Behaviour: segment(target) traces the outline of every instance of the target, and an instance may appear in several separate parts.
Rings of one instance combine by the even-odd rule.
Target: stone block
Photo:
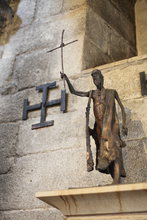
[[[138,141],[129,141],[127,142],[127,146],[123,149],[124,165],[126,170],[127,176],[127,177],[123,179],[123,183],[131,183],[142,182],[146,182],[147,180],[147,171],[146,173],[147,167],[147,157],[143,143],[142,139]]]
[[[108,88],[116,89],[121,99],[130,99],[142,97],[141,96],[140,80],[139,73],[143,71],[147,71],[146,57],[145,59],[137,60],[133,60],[129,59],[119,63],[119,62],[112,66],[112,64],[110,65],[98,67],[100,69],[101,69],[105,79],[105,87]],[[119,75],[119,80],[118,78]],[[116,80],[117,78],[117,82]]]
[[[50,44],[51,48],[57,40],[57,33],[55,30],[55,35],[51,37],[51,29],[53,29],[52,25],[49,23],[46,24],[34,23],[32,25],[26,26],[18,30],[15,35],[11,36],[11,38],[8,44],[6,44],[5,49],[3,55],[4,58],[13,56],[28,52],[30,52],[33,50],[35,50],[47,48],[48,48]],[[53,43],[53,38],[54,37],[54,41]],[[51,42],[52,40],[52,44]]]
[[[17,58],[15,63],[14,70],[14,74],[17,79],[18,90],[28,88],[33,86],[40,85],[46,82],[49,78],[48,70],[49,66],[49,54],[46,53],[46,50],[42,50],[44,51],[38,51],[33,53],[21,55]]]
[[[110,28],[107,24],[105,20],[102,18],[90,8],[89,8],[87,13],[86,22],[86,34],[89,39],[94,42],[97,47],[99,47],[104,54],[108,54],[109,56],[108,51],[110,46],[109,44],[110,32]],[[86,43],[85,46],[87,45]]]
[[[103,49],[99,48],[99,46],[93,41],[91,41],[91,39],[89,37],[85,36],[84,43],[84,47],[83,58],[82,67],[83,71],[85,69],[91,68],[96,66],[101,65],[105,63],[108,63],[112,61],[111,57],[110,57],[106,54],[104,53]]]
[[[1,105],[0,112],[0,121],[3,122],[14,121],[21,118],[21,113],[22,111],[23,99],[22,102],[18,102],[21,100],[17,100],[17,99],[19,95],[17,94],[18,95],[14,95],[11,97],[10,95],[6,96],[0,96]]]
[[[147,99],[143,98],[141,99],[137,99],[123,102],[123,103],[125,107],[127,118],[128,133],[127,140],[140,139],[145,138],[147,133],[147,126],[146,115],[147,103]]]
[[[92,54],[92,59],[94,60],[98,57],[97,62],[95,66],[110,62],[130,57],[135,55],[135,49],[131,45],[128,40],[125,39],[122,34],[118,32],[115,28],[116,27],[111,26],[100,16],[96,13],[90,8],[89,8],[87,13],[86,26],[86,36],[88,37],[89,41],[93,42],[93,45],[97,51],[97,56],[96,56]],[[86,48],[88,47],[89,43],[87,45],[87,41],[85,39],[84,46]],[[91,50],[91,46],[87,49],[86,53],[88,49]],[[88,63],[87,59],[85,63]],[[93,67],[91,64],[89,67]],[[102,61],[99,60],[101,59]]]
[[[118,10],[122,12],[126,17],[127,14],[127,18],[131,21],[134,22],[135,19],[134,14],[135,13],[134,10],[134,6],[136,2],[136,0],[131,1],[127,0],[124,0],[123,2],[120,0],[116,1],[114,0],[110,0],[110,1],[114,6],[114,7],[118,8]]]
[[[41,50],[28,54],[24,54],[17,57],[14,67],[14,75],[17,80],[17,86],[18,90],[20,90],[34,86],[43,84],[49,82],[49,81],[60,80],[61,63],[61,59],[60,50],[58,50],[48,54],[46,48],[45,50]],[[73,73],[78,72],[80,71],[82,63],[82,44],[83,36],[78,36],[79,41],[72,44],[67,47],[65,47],[64,52],[64,66],[65,72],[67,72],[69,76],[73,75]],[[75,65],[74,66],[71,64],[75,63]]]
[[[72,40],[76,40],[79,35],[84,34],[85,23],[86,9],[87,8],[83,7],[79,9],[78,9],[73,12],[68,13],[64,15],[58,15],[55,20],[55,18],[49,17],[49,19],[44,23],[40,23],[39,21],[33,22],[33,24],[25,27],[18,30],[16,34],[11,37],[9,44],[6,45],[3,57],[8,57],[13,56],[16,54],[18,55],[23,53],[30,52],[36,50],[40,50],[44,49],[49,50],[60,45],[61,41],[61,34],[63,29],[67,30],[65,36],[64,40],[68,42]]]
[[[4,93],[5,87],[8,87],[16,84],[15,83],[13,80],[13,69],[14,61],[14,57],[10,57],[12,58],[8,58],[2,59],[0,61],[0,74],[1,72],[0,77],[0,91],[1,93],[3,91]]]
[[[23,104],[24,99],[28,98],[29,102],[30,100],[30,105],[35,104],[37,104],[41,102],[42,94],[37,92],[36,91],[34,87],[33,89],[29,89],[13,94],[14,95],[0,96],[1,107],[0,110],[0,122],[13,122],[18,120],[22,120]],[[38,116],[40,115],[40,112],[38,111],[34,113]]]
[[[55,151],[60,149],[79,148],[83,146],[85,146],[85,121],[83,122],[82,118],[85,119],[85,117],[83,117],[84,113],[78,112],[74,112],[60,113],[60,109],[58,113],[59,114],[48,114],[46,121],[53,120],[54,120],[54,126],[48,127],[42,129],[32,130],[31,129],[32,124],[40,123],[39,122],[39,118],[31,119],[24,121],[20,124],[19,137],[19,143],[17,151],[17,154],[23,156],[21,155],[26,155],[32,153],[44,152]]]
[[[103,0],[98,1],[98,2],[96,0],[92,1],[88,1],[88,4],[92,10],[91,11],[91,16],[94,16],[94,11],[98,15],[105,20],[106,24],[111,27],[115,30],[131,44],[135,46],[135,22],[130,20],[123,12],[119,7],[118,5],[118,1],[117,3],[116,0],[114,5],[111,1]],[[133,6],[132,8],[127,9],[127,16],[131,11],[131,13],[134,12]],[[123,5],[123,7],[121,8],[125,8],[127,4]],[[115,44],[115,40],[113,43]]]
[[[110,38],[109,51],[111,58],[115,61],[119,60],[124,59],[135,56],[136,55],[136,51],[135,50],[128,41],[123,38],[120,34],[113,29],[111,29],[110,34]]]
[[[61,12],[63,5],[63,0],[41,0],[37,2],[36,14],[35,18],[40,20],[43,21],[46,19],[48,19],[49,16],[57,15],[57,14],[61,13]]]
[[[37,209],[24,211],[20,210],[22,211],[6,211],[2,213],[3,215],[3,219],[1,220],[21,220],[19,219],[24,220],[34,220],[38,219],[43,220],[64,220],[64,218],[62,214],[57,210],[52,208],[48,209]]]
[[[6,174],[10,172],[11,170],[11,168],[14,164],[14,158],[4,158],[3,156],[3,159],[0,155],[0,176],[2,174]]]
[[[9,156],[8,157],[16,155],[15,154],[15,152],[17,140],[18,131],[19,127],[19,123],[1,123],[0,126],[0,144],[1,142],[0,146],[0,150],[5,149],[5,156]]]
[[[14,162],[14,157],[16,153],[17,142],[18,128],[18,124],[14,123],[10,123],[5,124],[0,124],[0,159],[0,174],[9,172]]]
[[[0,179],[1,185],[0,190],[1,204],[1,210],[7,210],[30,209],[47,207],[41,202],[35,198],[35,193],[38,191],[43,191],[59,189],[64,189],[73,187],[77,187],[96,186],[100,184],[104,185],[112,182],[110,175],[99,174],[101,173],[94,171],[88,174],[86,167],[86,150],[84,146],[78,148],[66,149],[59,150],[46,153],[31,154],[27,156],[18,158],[15,160],[15,164],[12,168],[10,174],[0,175]]]
[[[22,27],[28,25],[32,23],[35,15],[36,5],[36,0],[21,0],[18,6],[17,13],[17,17],[18,15],[21,20],[21,24],[20,27]]]
[[[3,220],[3,212],[0,212],[0,219]]]
[[[0,58],[2,59],[4,48],[4,46],[0,46]]]
[[[87,1],[85,0],[76,0],[72,1],[64,0],[63,3],[63,11],[74,10],[76,8],[80,7],[84,4],[87,4]]]

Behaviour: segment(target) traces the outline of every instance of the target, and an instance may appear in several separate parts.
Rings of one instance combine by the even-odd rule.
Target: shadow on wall
[[[123,156],[124,164],[126,171],[127,177],[123,179],[122,177],[122,183],[127,183],[146,182],[147,180],[147,171],[146,173],[147,167],[147,155],[146,151],[145,146],[147,143],[147,139],[144,131],[143,128],[142,122],[139,120],[132,120],[132,114],[130,109],[126,108],[125,108],[127,116],[127,123],[128,131],[128,135],[125,139],[126,143],[126,147],[123,150]],[[120,119],[121,112],[120,114],[120,111],[118,115]]]
[[[22,23],[20,18],[16,15],[16,13],[20,0],[2,0],[4,1],[0,1],[0,45],[4,45],[9,42],[10,37],[16,33],[19,28],[21,24]]]

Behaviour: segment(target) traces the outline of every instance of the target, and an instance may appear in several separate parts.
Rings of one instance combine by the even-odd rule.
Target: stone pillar
[[[147,39],[146,41],[147,37],[147,0],[138,0],[136,4],[135,10],[136,20],[136,31],[137,43],[137,47],[138,55],[146,54],[147,52]]]

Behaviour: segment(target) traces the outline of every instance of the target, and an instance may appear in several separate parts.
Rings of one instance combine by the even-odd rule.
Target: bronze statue
[[[92,136],[95,142],[96,146],[96,164],[95,168],[101,172],[107,174],[111,174],[113,180],[113,184],[117,184],[120,183],[120,177],[125,177],[126,173],[123,164],[122,152],[122,148],[125,147],[125,142],[121,139],[118,118],[115,105],[115,99],[116,99],[121,109],[122,113],[122,131],[123,135],[127,135],[126,118],[125,111],[120,99],[116,90],[109,89],[105,89],[103,86],[104,81],[103,76],[100,70],[94,70],[92,73],[93,81],[97,88],[96,90],[88,91],[89,92],[76,91],[68,78],[65,74],[61,73],[61,77],[65,79],[68,85],[70,92],[78,96],[85,97],[89,97],[87,109],[90,105],[90,99],[94,100],[93,101],[93,109],[95,120],[94,128],[92,129],[88,127],[88,118],[87,123],[87,128],[88,134]],[[87,158],[88,171],[92,171],[94,165],[92,157],[91,149],[88,148],[87,152],[88,153]],[[90,142],[87,134],[87,146],[90,148]],[[88,115],[85,116],[88,117]]]

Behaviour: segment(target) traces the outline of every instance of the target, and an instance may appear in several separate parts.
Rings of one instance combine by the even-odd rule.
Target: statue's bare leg
[[[117,158],[114,162],[114,166],[113,169],[114,167],[113,174],[113,183],[111,184],[119,184],[120,182],[120,167],[121,169],[120,164],[120,162]]]

